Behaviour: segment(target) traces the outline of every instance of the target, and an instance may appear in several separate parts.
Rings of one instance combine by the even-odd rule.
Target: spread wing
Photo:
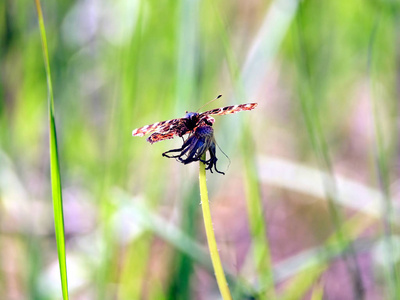
[[[141,137],[145,135],[153,132],[157,132],[161,134],[165,134],[168,133],[173,132],[175,126],[179,123],[181,119],[171,119],[173,120],[169,120],[156,123],[138,128],[132,131],[132,136],[137,136]]]
[[[215,109],[211,110],[201,113],[201,116],[208,115],[221,115],[232,114],[237,112],[251,110],[257,107],[258,104],[256,103],[246,103],[248,104],[243,104],[228,106]]]

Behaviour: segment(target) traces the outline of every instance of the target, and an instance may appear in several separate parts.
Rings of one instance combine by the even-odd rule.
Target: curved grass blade
[[[54,102],[51,77],[48,51],[46,35],[42,12],[40,2],[40,0],[35,0],[38,15],[38,19],[42,45],[48,90],[48,102],[49,124],[49,139],[50,161],[51,181],[55,230],[57,245],[61,282],[62,292],[64,300],[68,300],[67,270],[66,265],[65,243],[64,226],[63,209],[62,200],[61,181],[58,155],[56,129],[54,113]]]

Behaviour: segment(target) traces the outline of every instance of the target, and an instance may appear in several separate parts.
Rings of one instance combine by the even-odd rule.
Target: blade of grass
[[[267,238],[267,225],[264,219],[264,210],[261,195],[259,174],[257,170],[257,166],[254,157],[255,150],[254,149],[253,142],[247,138],[242,140],[243,145],[246,187],[246,196],[248,215],[254,256],[255,266],[260,277],[260,285],[265,286],[265,293],[260,295],[260,299],[276,299],[274,284],[273,269],[271,261],[271,256],[269,244]],[[244,132],[248,132],[250,137],[250,131],[247,125],[245,127]]]
[[[281,275],[278,274],[274,277],[277,278],[278,283],[286,280],[289,274],[283,270],[291,269],[292,273],[294,271],[293,266],[298,269],[295,272],[297,273],[290,281],[281,294],[280,299],[303,299],[304,295],[317,281],[322,275],[324,271],[328,269],[330,262],[335,258],[342,256],[342,253],[348,251],[353,245],[354,240],[374,222],[374,219],[365,217],[362,213],[358,213],[345,222],[340,229],[347,232],[349,239],[347,243],[343,243],[337,239],[336,232],[335,232],[325,241],[323,248],[317,249],[305,255],[300,255],[296,258],[291,258],[289,262],[280,263],[275,270],[281,272]]]
[[[64,224],[62,196],[60,171],[58,155],[57,141],[55,120],[54,111],[54,102],[52,85],[50,67],[47,43],[46,35],[42,11],[40,3],[40,0],[35,0],[36,7],[38,15],[38,19],[42,45],[48,90],[48,102],[49,124],[49,139],[50,161],[51,183],[52,190],[53,208],[55,228],[55,232],[57,244],[58,256],[61,280],[61,284],[63,297],[64,300],[68,300],[68,290],[65,245]]]
[[[259,29],[251,47],[248,53],[236,84],[241,89],[241,94],[247,97],[251,97],[259,87],[261,83],[260,78],[265,78],[268,71],[268,67],[275,56],[291,21],[293,18],[297,8],[297,4],[286,1],[277,0],[272,2],[264,17],[263,22]],[[260,277],[260,283],[264,288],[265,293],[261,294],[259,299],[272,299],[276,298],[274,283],[273,269],[269,243],[267,237],[267,225],[264,217],[259,175],[254,157],[256,152],[253,142],[246,137],[251,136],[251,131],[248,125],[243,127],[242,136],[242,147],[245,171],[247,208],[249,217],[249,222],[252,239],[252,244],[254,248],[254,255],[257,271]],[[283,3],[286,9],[282,11]]]
[[[311,300],[321,300],[323,299],[324,291],[322,282],[317,282],[312,291]]]
[[[298,163],[276,157],[262,156],[258,156],[258,162],[259,178],[262,183],[286,189],[290,191],[301,193],[325,201],[325,195],[321,178],[328,176],[324,172]],[[381,217],[381,207],[383,206],[384,196],[379,190],[370,187],[342,176],[336,174],[336,179],[338,190],[338,196],[334,200],[341,206],[358,211],[375,218]],[[399,214],[396,213],[398,206],[394,206],[394,216],[386,220],[396,226],[400,223]],[[393,197],[390,201],[394,201]]]
[[[214,5],[217,20],[220,20],[220,30],[226,53],[229,68],[232,80],[235,83],[236,91],[241,99],[251,99],[263,82],[260,78],[265,78],[271,62],[275,56],[290,25],[297,9],[297,2],[293,2],[282,0],[276,0],[271,3],[266,11],[263,22],[258,31],[248,52],[245,62],[241,68],[238,65],[237,60],[234,56],[220,11]],[[264,293],[259,295],[260,299],[274,299],[276,294],[274,285],[273,270],[271,261],[270,248],[267,237],[267,224],[265,220],[257,168],[254,158],[256,150],[254,149],[253,144],[248,142],[248,137],[252,135],[249,126],[244,126],[241,132],[244,163],[246,186],[246,197],[248,216],[255,264],[259,278],[259,284],[264,287]],[[230,123],[230,130],[234,130],[237,125]]]
[[[199,164],[199,183],[200,187],[201,203],[205,228],[210,254],[218,285],[221,295],[224,300],[228,299],[232,299],[222,266],[218,251],[214,232],[212,222],[209,204],[208,193],[206,182],[206,175],[205,164],[200,161]],[[206,160],[205,153],[202,157],[202,160]]]
[[[363,298],[364,290],[356,255],[355,254],[350,240],[346,232],[341,230],[341,225],[343,222],[343,213],[336,203],[338,195],[338,191],[336,179],[332,166],[327,139],[322,120],[323,116],[319,108],[319,104],[323,93],[317,89],[324,83],[322,76],[316,76],[316,71],[311,68],[310,51],[304,23],[305,17],[305,6],[301,4],[296,18],[295,27],[296,31],[295,35],[297,40],[296,44],[298,48],[298,69],[299,75],[302,80],[299,86],[299,98],[301,110],[309,138],[312,150],[319,166],[327,174],[322,179],[330,214],[331,222],[334,227],[337,238],[340,243],[345,245],[349,243],[349,251],[343,254],[343,259],[345,263],[352,280],[353,292],[355,298]],[[330,58],[328,53],[327,58]]]
[[[182,299],[190,299],[192,294],[192,288],[191,284],[194,271],[194,263],[196,262],[193,258],[181,251],[175,251],[173,259],[173,265],[174,267],[171,273],[167,294],[169,299],[177,300]],[[197,184],[191,183],[187,183],[189,188],[182,198],[181,209],[184,213],[180,221],[180,231],[186,236],[196,236],[198,220],[198,207],[199,197]],[[209,264],[211,271],[212,269],[211,263]],[[164,226],[163,230],[165,230]]]
[[[181,252],[188,257],[194,262],[210,273],[214,271],[212,262],[205,248],[192,238],[193,236],[184,231],[169,221],[154,213],[145,203],[148,201],[139,197],[133,197],[120,189],[115,189],[112,198],[114,199],[119,211],[123,211],[125,216],[121,215],[117,217],[122,220],[126,217],[135,228],[140,227],[145,231],[150,231],[163,240]],[[229,285],[235,287],[236,295],[235,299],[241,299],[247,296],[252,296],[258,294],[258,289],[253,287],[246,278],[242,278],[235,272],[225,265],[223,266]]]
[[[284,295],[281,296],[280,300],[293,300],[302,299],[306,293],[315,282],[317,282],[321,275],[326,269],[327,266],[324,264],[322,264],[317,266],[303,271],[298,274],[294,279],[294,280],[289,283],[285,290]]]
[[[391,237],[394,231],[393,224],[390,220],[394,219],[394,209],[390,194],[390,177],[389,168],[391,156],[390,151],[386,146],[389,143],[385,140],[383,128],[383,119],[380,114],[382,95],[378,95],[374,78],[373,62],[373,57],[379,55],[374,52],[379,53],[375,46],[380,27],[384,20],[382,9],[379,9],[375,17],[375,22],[370,34],[368,49],[367,66],[370,89],[370,100],[372,109],[371,113],[374,127],[374,137],[375,141],[374,146],[375,161],[377,172],[377,177],[383,198],[381,209],[384,240],[385,244],[387,264],[392,267],[384,270],[384,274],[388,290],[389,298],[395,299],[399,298],[400,291],[399,282],[399,273],[392,256],[397,250],[392,242]]]
[[[200,1],[195,1],[186,0],[177,2],[177,46],[176,71],[175,82],[170,82],[176,85],[176,102],[170,106],[175,108],[175,113],[179,114],[186,109],[193,106],[187,99],[196,99],[199,93],[198,76],[200,68],[199,60],[197,56],[199,52],[199,17]],[[191,286],[192,278],[194,273],[193,258],[182,252],[179,251],[174,253],[173,262],[174,267],[171,269],[167,292],[167,299],[190,299],[192,293]],[[193,200],[198,198],[198,192],[195,188],[195,182],[186,182],[189,192],[184,194],[182,201],[179,207],[182,216],[181,223],[181,230],[186,234],[190,236],[195,235],[198,208],[197,203]]]
[[[249,52],[244,66],[240,69],[231,47],[221,13],[214,4],[217,21],[220,20],[219,25],[229,67],[231,78],[235,85],[236,91],[240,98],[247,99],[257,90],[256,86],[262,82],[258,78],[264,78],[269,63],[276,54],[278,48],[296,9],[296,4],[290,10],[280,11],[279,6],[280,0],[274,2],[266,13],[263,24],[258,33]],[[255,151],[253,143],[248,141],[248,137],[252,135],[249,126],[244,126],[240,133],[244,163],[246,187],[246,200],[249,224],[252,241],[252,246],[254,257],[254,262],[259,279],[259,284],[265,288],[263,293],[259,295],[259,299],[274,299],[276,294],[274,285],[273,270],[271,261],[270,248],[267,237],[267,225],[264,217],[262,200],[256,163],[254,162]],[[235,124],[230,123],[230,130],[235,130],[239,123]]]
[[[151,250],[151,243],[153,239],[153,235],[150,233],[145,233],[138,238],[133,240],[127,248],[127,252],[122,261],[120,275],[120,284],[118,285],[118,289],[116,299],[139,299],[143,298],[143,285],[149,285],[149,281],[146,277],[146,269],[148,266],[149,258]],[[139,255],[141,259],[136,259]]]

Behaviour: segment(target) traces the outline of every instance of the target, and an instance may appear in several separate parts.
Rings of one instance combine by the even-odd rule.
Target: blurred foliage
[[[42,1],[52,73],[65,218],[69,291],[71,299],[218,299],[219,294],[207,254],[203,225],[199,217],[198,164],[185,165],[161,157],[161,153],[181,144],[180,138],[150,145],[143,138],[131,137],[131,131],[140,126],[183,116],[185,111],[194,111],[220,93],[224,97],[202,109],[249,102],[259,102],[257,110],[215,118],[215,138],[230,160],[217,150],[219,168],[227,175],[207,174],[213,221],[220,253],[235,299],[261,299],[275,290],[276,298],[396,299],[400,297],[395,274],[399,265],[398,229],[400,190],[399,112],[400,4],[396,0],[315,1],[278,0],[274,1],[124,0],[112,1],[81,0],[77,1]],[[37,16],[33,1],[0,1],[0,295],[6,299],[61,299],[60,283],[52,213],[48,138],[47,89]],[[341,232],[346,236],[341,243],[325,246]],[[269,253],[271,261],[258,264],[262,253]],[[311,263],[313,267],[306,278],[302,276]],[[362,282],[362,291],[356,290],[357,280]],[[358,217],[358,224],[350,223],[353,215]],[[125,190],[126,199],[116,189]],[[305,166],[316,172],[312,177]],[[364,229],[354,235],[355,227]],[[276,284],[271,287],[271,273]]]

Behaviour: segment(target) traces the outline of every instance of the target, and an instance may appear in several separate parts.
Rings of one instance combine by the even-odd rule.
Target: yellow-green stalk
[[[209,249],[212,262],[219,289],[223,299],[225,300],[229,299],[231,300],[232,298],[224,272],[219,255],[214,232],[212,222],[209,203],[208,196],[206,181],[206,175],[205,164],[200,161],[199,172],[199,182],[200,188],[201,202],[203,217]],[[203,160],[205,160],[205,153],[202,157]]]

